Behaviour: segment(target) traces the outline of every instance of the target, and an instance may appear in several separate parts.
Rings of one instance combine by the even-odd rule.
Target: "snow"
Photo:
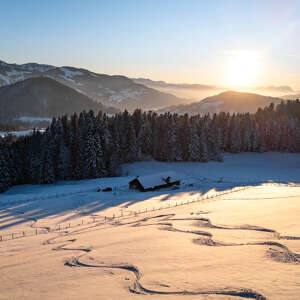
[[[84,92],[82,90],[75,88],[76,91],[82,94],[84,94]]]
[[[73,70],[67,67],[62,67],[58,68],[65,74],[62,75],[58,75],[62,78],[71,82],[76,85],[83,85],[81,84],[76,82],[73,78],[74,76],[78,76],[83,75],[83,73],[77,70]]]
[[[75,85],[76,85],[76,81],[70,78],[65,76],[66,75],[57,75],[60,77],[71,82]]]
[[[32,199],[57,198],[61,201],[61,198],[70,197],[70,201],[82,198],[82,193],[87,195],[87,202],[93,201],[94,193],[98,188],[112,187],[114,191],[118,198],[118,203],[125,202],[129,199],[132,201],[144,199],[144,195],[134,190],[129,190],[129,182],[137,177],[149,179],[150,185],[162,174],[171,174],[172,177],[181,179],[181,185],[179,190],[166,189],[166,192],[162,191],[156,191],[147,193],[147,197],[158,196],[167,193],[176,194],[182,192],[186,192],[187,189],[196,193],[206,193],[211,189],[223,190],[232,188],[236,186],[257,185],[270,182],[283,183],[300,183],[300,154],[276,153],[266,153],[262,154],[254,153],[244,153],[242,154],[225,154],[223,163],[216,162],[200,163],[189,162],[171,163],[152,161],[137,162],[123,165],[123,177],[104,178],[76,181],[63,181],[53,185],[22,185],[13,187],[5,193],[1,194],[0,205],[16,199],[22,202],[26,202]],[[116,199],[116,195],[105,193],[103,197],[101,193],[97,193],[96,198],[100,201],[115,201]],[[18,135],[32,133],[32,131],[25,131],[17,133]],[[189,187],[186,185],[193,185]]]
[[[248,290],[272,300],[297,300],[300,293],[299,279],[300,229],[300,154],[272,153],[257,154],[253,153],[234,154],[224,154],[224,163],[163,163],[151,161],[128,164],[123,167],[124,176],[120,177],[77,181],[60,182],[54,185],[19,185],[0,195],[0,234],[5,241],[0,241],[1,281],[1,298],[6,299],[39,299],[41,294],[46,299],[82,299],[83,293],[85,299],[148,299],[150,294],[153,299],[177,299],[206,300],[237,298],[223,293],[227,291],[244,292]],[[183,180],[179,190],[166,189],[143,193],[129,189],[128,184],[136,175],[147,176],[164,172],[173,172]],[[96,192],[97,188],[109,187],[113,188],[112,192]],[[208,198],[202,196],[215,195],[219,196]],[[12,239],[11,232],[18,238]]]
[[[166,183],[165,179],[169,177],[170,177],[170,182],[172,182],[180,180],[176,173],[169,171],[170,172],[166,172],[148,175],[142,176],[138,176],[138,178],[137,178],[142,185],[145,189],[166,184]]]
[[[11,71],[6,71],[6,74],[9,76],[21,76],[18,78],[24,78],[24,76],[22,75],[27,74],[31,74],[31,72],[22,71],[18,71],[14,69],[9,70]]]
[[[27,64],[22,64],[20,67],[24,70],[34,71],[38,71],[42,73],[43,73],[56,68],[56,67],[49,65],[40,64],[34,63],[25,63]]]
[[[83,75],[83,73],[77,70],[76,71],[68,68],[66,67],[61,67],[60,70],[64,72],[64,76],[68,78],[73,78],[75,76]]]
[[[3,62],[5,61],[0,60],[0,66],[7,66],[7,63]]]
[[[29,129],[31,130],[18,131],[2,132],[0,132],[0,136],[5,137],[3,136],[12,135],[19,137],[23,136],[30,135],[33,133],[33,129]],[[45,129],[39,129],[39,133],[40,131],[41,133],[45,132]]]
[[[278,182],[300,182],[300,154],[280,153],[268,152],[262,154],[258,153],[224,154],[224,163],[214,162],[205,163],[183,162],[166,163],[154,161],[150,162],[138,162],[124,166],[124,171],[133,176],[154,174],[162,170],[169,171],[169,170],[186,177],[190,177],[199,180],[205,179],[210,180],[217,180],[222,176],[223,182],[248,183],[252,184],[271,181]]]
[[[51,122],[52,120],[52,118],[40,117],[35,117],[24,116],[20,117],[17,119],[23,122],[33,122],[44,121]]]
[[[24,74],[30,74],[30,72],[22,71],[18,71],[14,69],[9,70],[11,71],[7,71],[5,72],[7,76],[0,74],[0,79],[1,79],[6,83],[4,84],[9,84],[22,80],[24,80]]]
[[[93,77],[98,78],[98,75],[95,73],[89,72],[89,75]]]
[[[6,84],[10,84],[10,78],[1,74],[0,75],[0,79],[2,79]]]
[[[146,89],[142,89],[142,88],[138,90],[130,88],[124,89],[119,91],[115,91],[106,88],[105,90],[112,95],[109,97],[109,101],[114,102],[121,102],[127,99],[135,99],[144,94],[145,90]]]

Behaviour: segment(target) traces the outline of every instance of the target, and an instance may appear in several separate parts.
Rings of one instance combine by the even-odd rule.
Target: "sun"
[[[256,81],[259,74],[259,58],[256,52],[247,50],[240,50],[232,53],[232,54],[228,60],[226,68],[227,68],[226,81],[228,86],[232,87],[236,87],[243,86],[241,87],[249,86],[253,85]]]

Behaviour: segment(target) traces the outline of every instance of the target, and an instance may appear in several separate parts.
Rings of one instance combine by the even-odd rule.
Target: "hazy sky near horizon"
[[[296,90],[300,90],[300,1],[288,0],[283,1],[271,0],[250,1],[236,0],[213,0],[209,1],[191,0],[115,0],[108,1],[93,0],[0,0],[0,59],[10,63],[36,62],[61,66],[67,65],[85,68],[99,73],[120,74],[132,77],[143,77],[171,82],[200,83],[218,85],[227,85],[240,83],[258,86],[277,85],[288,85]],[[232,80],[228,81],[228,70],[230,68]],[[237,78],[244,76],[246,80],[238,82]],[[239,53],[249,53],[238,59]],[[248,73],[253,73],[250,81]]]

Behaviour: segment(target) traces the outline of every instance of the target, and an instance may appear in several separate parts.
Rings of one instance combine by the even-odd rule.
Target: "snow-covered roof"
[[[137,178],[144,188],[145,189],[151,188],[157,186],[159,186],[167,183],[166,182],[164,179],[170,177],[170,182],[174,182],[180,180],[178,176],[175,172],[171,171],[167,171],[169,172],[158,173],[149,175],[141,176],[137,177]]]

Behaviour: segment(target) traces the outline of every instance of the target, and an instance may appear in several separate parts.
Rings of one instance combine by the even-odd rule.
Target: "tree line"
[[[171,162],[189,161],[194,162],[223,161],[223,152],[237,153],[242,152],[262,152],[269,151],[292,152],[300,152],[300,101],[296,100],[283,102],[276,106],[272,104],[265,108],[261,108],[254,114],[247,113],[231,114],[222,112],[214,115],[198,115],[194,116],[166,113],[160,115],[154,112],[143,112],[137,109],[132,113],[125,111],[112,116],[99,112],[96,116],[93,111],[87,112],[83,111],[79,115],[75,113],[69,117],[65,115],[54,120],[44,133],[35,130],[32,135],[17,138],[10,136],[0,138],[0,192],[4,191],[11,186],[19,184],[50,184],[60,180],[76,180],[120,175],[120,166],[124,163],[128,163],[150,158],[160,161]]]

